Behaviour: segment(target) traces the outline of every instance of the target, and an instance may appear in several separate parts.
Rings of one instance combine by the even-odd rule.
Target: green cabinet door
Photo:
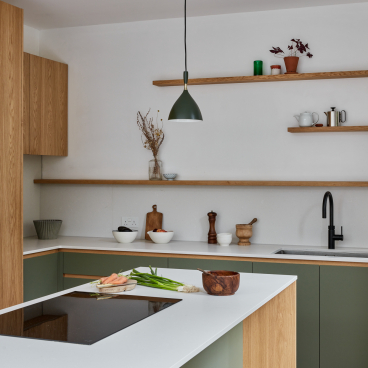
[[[167,268],[167,258],[163,257],[132,256],[120,255],[94,254],[74,253],[64,252],[64,273],[69,274],[89,275],[100,276],[109,275],[114,272],[125,271],[139,267],[148,267],[150,264],[152,267]]]
[[[213,260],[207,259],[200,259],[178,258],[169,258],[168,260],[169,268],[184,269],[195,269],[200,268],[206,270],[224,270],[240,272],[245,272],[252,273],[252,262],[242,261]]]
[[[49,255],[39,256],[32,258],[24,259],[24,270],[23,274],[24,280],[24,302],[57,292],[57,291],[62,289],[61,285],[57,285],[60,283],[60,275],[62,271],[60,267],[59,253],[55,253]]]
[[[320,368],[368,368],[368,268],[336,266],[321,266],[320,271],[320,286],[321,300],[320,315],[321,361]]]
[[[92,281],[95,281],[95,279],[88,279],[74,278],[64,277],[64,282],[63,284],[64,290],[78,286],[88,283]]]
[[[298,275],[297,286],[297,368],[319,368],[319,265],[311,265],[253,262],[253,273],[290,275]]]

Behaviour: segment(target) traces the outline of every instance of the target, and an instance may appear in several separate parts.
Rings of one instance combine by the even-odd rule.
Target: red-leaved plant
[[[309,49],[308,43],[304,44],[302,43],[300,39],[293,39],[291,40],[292,44],[288,46],[289,54],[287,55],[284,52],[280,47],[272,47],[272,50],[269,51],[274,54],[276,57],[280,57],[283,58],[287,56],[307,56],[307,57],[311,58],[314,56],[308,51]]]

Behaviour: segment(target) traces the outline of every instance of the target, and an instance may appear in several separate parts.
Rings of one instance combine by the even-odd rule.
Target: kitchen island
[[[227,368],[296,368],[296,276],[270,275],[241,273],[240,287],[235,295],[226,297],[208,296],[201,287],[200,293],[186,294],[138,286],[128,295],[158,298],[174,298],[183,300],[171,307],[153,315],[89,346],[59,342],[12,337],[0,336],[0,350],[3,366],[15,368],[41,368],[45,367],[61,368],[115,366],[142,368],[174,368],[178,367]],[[197,271],[170,269],[159,270],[164,276],[202,287],[201,274]],[[85,292],[95,292],[96,288],[86,284],[0,311],[0,326],[4,326],[5,322],[1,317],[4,313],[67,293],[73,290]],[[13,321],[15,328],[22,328],[23,320]],[[146,267],[139,269],[147,273]]]

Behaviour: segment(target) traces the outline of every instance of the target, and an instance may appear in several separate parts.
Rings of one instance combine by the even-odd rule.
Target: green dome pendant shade
[[[185,57],[185,70],[183,74],[184,84],[184,90],[180,96],[174,104],[170,112],[168,120],[175,122],[196,122],[203,121],[202,115],[200,110],[197,104],[188,92],[187,87],[188,80],[187,61],[186,36],[186,0],[184,2],[184,35]]]
[[[197,104],[188,92],[187,88],[188,72],[184,72],[184,90],[181,95],[174,104],[170,112],[168,120],[176,122],[196,122],[203,121],[202,115],[200,110]]]

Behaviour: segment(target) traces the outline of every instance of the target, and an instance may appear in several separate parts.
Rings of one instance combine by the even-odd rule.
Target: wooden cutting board
[[[149,231],[151,231],[155,229],[162,229],[163,218],[163,214],[159,212],[157,212],[157,205],[152,205],[153,211],[149,213],[148,212],[146,218],[146,222],[145,239],[147,240],[151,240],[151,239],[147,233]]]
[[[98,291],[101,293],[115,293],[133,290],[136,286],[137,285],[137,281],[135,280],[128,280],[127,283],[129,285],[115,286],[103,288],[99,288]]]

